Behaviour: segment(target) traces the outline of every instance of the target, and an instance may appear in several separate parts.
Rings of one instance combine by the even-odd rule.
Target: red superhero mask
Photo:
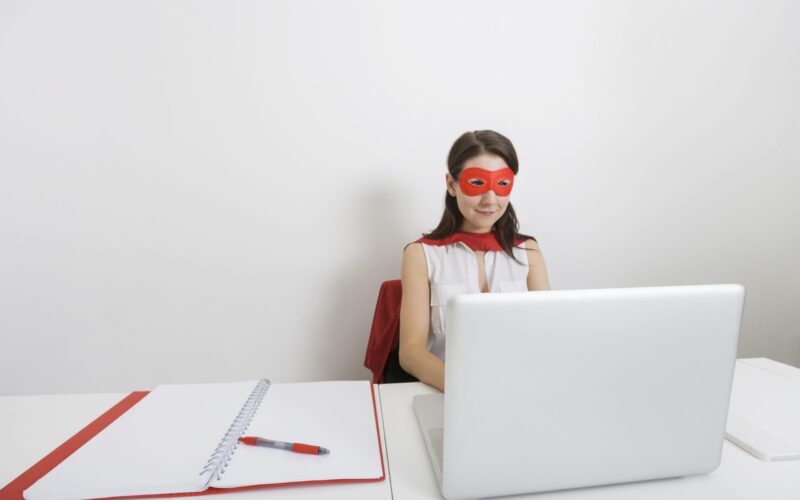
[[[470,167],[463,170],[459,177],[459,185],[463,193],[468,196],[475,196],[483,194],[491,189],[499,196],[509,196],[513,186],[514,175],[513,170],[507,167],[503,169],[495,171],[491,171],[476,167]]]

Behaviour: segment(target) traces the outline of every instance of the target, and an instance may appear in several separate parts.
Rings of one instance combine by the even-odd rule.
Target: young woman
[[[449,298],[460,293],[509,292],[550,289],[544,261],[536,239],[518,232],[519,225],[509,198],[518,169],[517,155],[512,144],[505,136],[490,130],[466,132],[454,142],[449,154],[444,214],[437,228],[405,248],[402,265],[402,299],[400,315],[399,361],[402,369],[424,382],[444,391],[445,327],[445,306]]]

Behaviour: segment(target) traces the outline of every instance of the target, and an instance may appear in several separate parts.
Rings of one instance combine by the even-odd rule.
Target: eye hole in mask
[[[491,171],[476,167],[468,167],[463,170],[459,177],[459,185],[463,193],[468,196],[477,196],[492,190],[499,196],[508,196],[513,188],[514,172],[508,167],[495,171]]]

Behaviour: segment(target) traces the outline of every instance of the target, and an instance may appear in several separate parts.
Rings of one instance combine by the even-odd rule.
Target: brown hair
[[[447,161],[449,174],[457,181],[465,163],[469,160],[484,153],[489,153],[503,158],[508,166],[516,175],[518,171],[518,161],[516,152],[510,140],[501,134],[491,130],[482,130],[471,132],[465,132],[455,141],[449,152]],[[512,250],[515,240],[519,238],[536,240],[531,236],[519,233],[519,223],[510,201],[504,213],[494,225],[492,229],[498,241],[505,252],[516,260]],[[456,197],[446,192],[445,197],[445,208],[438,226],[431,232],[422,236],[432,239],[442,239],[458,231],[464,219],[463,215],[458,208]]]

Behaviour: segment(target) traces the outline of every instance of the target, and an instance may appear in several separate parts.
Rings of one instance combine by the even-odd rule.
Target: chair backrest
[[[412,381],[417,380],[405,372],[400,368],[397,353],[399,342],[399,323],[400,307],[402,299],[402,289],[401,280],[390,280],[382,283],[380,288],[365,356],[364,365],[373,372],[373,383],[388,383],[402,381]],[[389,361],[389,370],[387,373],[387,361]]]

